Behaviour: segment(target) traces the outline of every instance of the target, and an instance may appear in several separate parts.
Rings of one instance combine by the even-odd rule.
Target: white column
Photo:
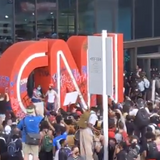
[[[107,83],[106,77],[107,79],[106,73],[107,75],[106,70],[106,43],[107,31],[103,30],[102,33],[102,58],[103,68],[102,66],[103,74],[103,124],[104,140],[105,140],[104,147],[104,160],[108,160],[108,101],[107,88],[106,81]]]

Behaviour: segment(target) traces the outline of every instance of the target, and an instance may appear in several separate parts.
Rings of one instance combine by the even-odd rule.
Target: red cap
[[[53,87],[53,84],[51,83],[50,82],[49,86]]]

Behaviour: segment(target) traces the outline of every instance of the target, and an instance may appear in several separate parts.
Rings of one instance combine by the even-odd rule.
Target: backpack
[[[50,135],[49,137],[47,133],[42,140],[42,150],[46,152],[48,152],[52,151],[53,147],[52,137],[51,139]]]
[[[60,148],[62,149],[59,149],[58,158],[58,160],[65,160],[69,157],[68,156],[64,148]]]
[[[89,111],[85,111],[80,117],[80,119],[77,124],[79,128],[83,128],[83,129],[87,128],[88,123],[87,125],[90,115],[93,114]]]
[[[10,140],[12,141],[8,144],[7,151],[8,155],[12,157],[14,157],[18,154],[17,153],[19,150],[17,147],[16,143],[18,139],[14,139],[16,140]]]
[[[61,149],[60,147],[59,154],[59,159],[62,160],[66,160],[71,154],[71,149],[68,147],[62,147]]]
[[[157,146],[155,142],[148,142],[147,145],[147,158],[154,159],[156,159],[157,158],[158,150]]]
[[[144,107],[139,109],[135,118],[135,121],[134,121],[137,127],[140,128],[146,127],[150,122],[149,115],[145,108]]]
[[[64,147],[64,149],[68,157],[70,156],[72,151],[71,151],[70,147]]]
[[[5,145],[6,143],[6,139],[5,138],[0,136],[0,140],[2,140]]]

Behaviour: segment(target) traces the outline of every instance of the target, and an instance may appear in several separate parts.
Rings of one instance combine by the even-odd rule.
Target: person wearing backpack
[[[51,130],[48,129],[50,128],[46,126],[40,133],[42,138],[41,139],[41,147],[39,155],[39,159],[42,160],[47,160],[45,159],[49,160],[53,160],[53,134]]]
[[[24,160],[28,160],[29,159],[29,155],[32,154],[34,158],[34,160],[38,160],[39,158],[39,152],[40,138],[41,140],[40,133],[40,127],[39,129],[40,124],[43,119],[44,118],[40,115],[37,115],[34,104],[33,106],[32,104],[31,106],[27,107],[27,114],[25,118],[21,120],[17,126],[18,129],[22,131],[22,138],[23,146]]]
[[[93,160],[93,132],[95,132],[99,133],[99,131],[94,127],[96,123],[97,119],[98,121],[97,113],[98,109],[95,107],[91,107],[90,111],[85,111],[81,116],[79,122],[78,120],[78,125],[80,129],[80,150],[81,156],[85,157],[86,159],[87,160]]]
[[[146,159],[147,160],[154,159],[155,160],[159,160],[160,158],[160,153],[158,151],[157,145],[155,141],[154,143],[155,137],[155,135],[151,132],[150,131],[145,134],[145,135],[147,142],[146,140],[146,145],[144,151],[144,155]]]
[[[136,108],[133,108],[129,113],[129,115],[134,117],[135,131],[135,135],[138,137],[140,137],[140,133],[141,133],[141,137],[144,137],[146,127],[147,127],[150,122],[150,114],[148,108],[145,108],[145,104],[143,99],[141,98],[139,98],[136,103]]]
[[[61,147],[56,151],[54,160],[67,160],[71,153],[71,149],[70,148],[66,146],[66,140],[65,139],[61,139],[59,142]]]
[[[0,127],[0,156],[1,160],[3,160],[7,159],[7,141],[8,137],[3,130],[4,130],[3,126],[1,124]]]
[[[8,160],[23,160],[22,151],[21,153],[22,149],[22,142],[19,135],[19,131],[16,127],[13,131],[13,133],[10,139],[10,143],[9,141],[7,148]]]
[[[134,136],[132,137],[131,138],[130,144],[127,148],[127,160],[137,160],[139,158],[140,154],[140,147],[138,143],[138,138]]]
[[[66,129],[68,129],[65,125],[62,129],[62,126],[60,125],[58,126],[57,126],[56,130],[56,134],[53,140],[53,153],[54,155],[56,151],[61,148],[60,140],[65,139],[66,141],[68,134],[68,130]],[[63,122],[61,122],[65,124],[64,125],[66,124]]]

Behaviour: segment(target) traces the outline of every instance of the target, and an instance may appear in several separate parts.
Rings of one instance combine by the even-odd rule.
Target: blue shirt
[[[67,132],[62,133],[64,134],[58,136],[53,139],[53,146],[57,148],[58,149],[62,148],[61,147],[60,142],[59,144],[60,140],[64,139],[65,141],[67,138]]]
[[[43,117],[41,116],[26,116],[25,118],[21,120],[17,126],[18,129],[22,130],[22,142],[25,142],[26,136],[26,132],[29,133],[38,133],[40,132],[39,127],[41,120],[42,122]],[[25,124],[26,129],[24,131],[24,122]]]

